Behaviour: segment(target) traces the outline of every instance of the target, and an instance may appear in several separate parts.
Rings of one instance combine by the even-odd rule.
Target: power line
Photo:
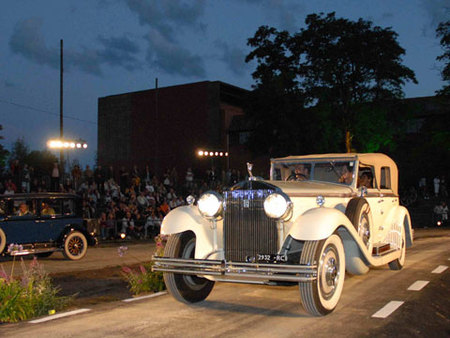
[[[0,98],[0,102],[6,103],[15,106],[35,111],[52,115],[60,116],[60,114],[38,108],[17,103],[11,101],[7,101]],[[66,119],[70,119],[78,121],[97,125],[97,122],[82,119],[66,115],[64,115],[65,120]]]

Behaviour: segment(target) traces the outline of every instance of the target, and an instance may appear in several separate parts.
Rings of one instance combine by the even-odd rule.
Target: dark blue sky
[[[64,61],[65,69],[64,88],[65,136],[70,137],[81,137],[89,143],[89,149],[84,154],[70,153],[70,159],[78,158],[83,164],[92,164],[97,146],[97,98],[103,96],[153,88],[156,76],[160,87],[206,80],[218,80],[249,89],[253,83],[251,75],[255,65],[244,63],[245,56],[249,51],[246,42],[262,24],[294,32],[303,27],[306,14],[336,11],[336,16],[356,20],[360,18],[373,21],[374,25],[390,27],[399,34],[398,41],[405,50],[404,64],[415,71],[419,84],[407,84],[404,89],[406,97],[430,96],[443,85],[439,73],[442,66],[435,58],[443,52],[435,35],[436,24],[450,19],[450,0],[296,0],[219,0],[201,1],[161,0],[157,1],[131,0],[45,0],[3,0],[0,5],[0,118],[4,129],[0,134],[6,139],[1,142],[8,150],[17,138],[23,137],[31,149],[44,149],[48,138],[59,136],[59,40],[64,39]]]

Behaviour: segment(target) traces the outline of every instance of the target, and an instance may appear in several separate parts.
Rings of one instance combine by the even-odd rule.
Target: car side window
[[[40,213],[42,217],[53,217],[62,215],[61,205],[61,201],[58,199],[45,199],[41,201],[41,206]]]
[[[382,167],[381,169],[380,188],[381,189],[391,189],[391,183],[390,168],[388,167]]]
[[[358,172],[358,176],[357,187],[366,187],[367,189],[371,189],[376,188],[376,186],[374,180],[374,168],[372,167],[364,166],[360,166]]]

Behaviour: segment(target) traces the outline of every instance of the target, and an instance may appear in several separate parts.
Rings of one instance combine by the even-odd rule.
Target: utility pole
[[[158,78],[155,78],[155,129],[154,127],[155,133],[155,150],[154,155],[155,153],[155,175],[159,175],[159,137],[158,128],[159,130],[158,119]]]
[[[63,136],[64,138],[63,131],[63,41],[61,38],[60,43],[60,140],[63,141]],[[62,175],[59,176],[62,178],[64,174],[64,151],[62,147],[60,150],[60,160]]]

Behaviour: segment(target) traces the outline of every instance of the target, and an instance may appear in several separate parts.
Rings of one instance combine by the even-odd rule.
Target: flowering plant
[[[135,270],[127,266],[122,266],[122,275],[129,284],[129,288],[135,295],[147,292],[158,292],[163,290],[166,288],[164,282],[162,272],[153,272],[152,269],[153,262],[139,266],[139,268]],[[156,247],[155,255],[163,255],[165,245],[167,241],[167,236],[163,235],[159,235],[155,237]],[[118,247],[118,254],[121,258],[126,255],[128,251],[128,247],[124,246]]]
[[[13,277],[13,270],[9,276],[1,266],[0,275],[0,322],[15,322],[50,313],[54,313],[56,310],[60,310],[67,306],[71,297],[58,297],[59,288],[56,288],[52,285],[51,280],[41,264],[34,258],[27,269],[23,260],[21,258],[22,276],[17,278]]]

